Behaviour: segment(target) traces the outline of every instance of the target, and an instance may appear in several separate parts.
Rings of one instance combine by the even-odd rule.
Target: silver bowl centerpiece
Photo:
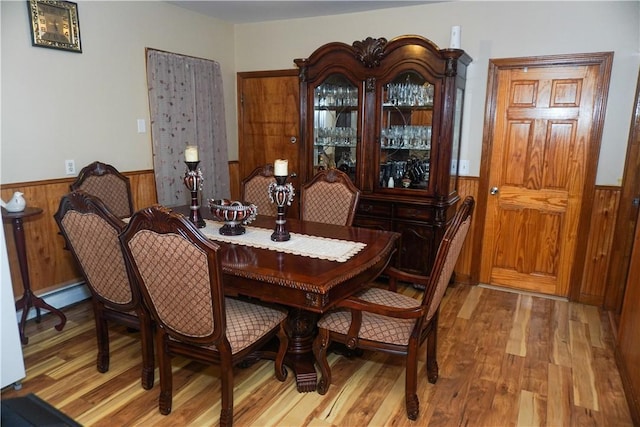
[[[253,221],[257,214],[257,206],[247,202],[235,201],[231,201],[227,199],[209,199],[209,206],[211,213],[220,221],[225,223],[218,232],[222,235],[239,235],[244,234],[246,230],[243,226]]]

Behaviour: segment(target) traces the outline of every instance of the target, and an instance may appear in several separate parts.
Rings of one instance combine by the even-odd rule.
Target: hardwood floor
[[[632,424],[613,353],[613,335],[607,319],[596,307],[485,288],[456,285],[449,288],[442,305],[438,341],[439,381],[434,385],[427,383],[424,363],[420,363],[419,382],[420,415],[416,422],[406,419],[404,404],[404,367],[403,358],[366,352],[362,357],[351,358],[330,354],[334,382],[325,396],[314,393],[298,394],[291,374],[283,384],[275,379],[272,361],[261,361],[249,368],[235,370],[234,421],[237,426],[612,426],[628,426]],[[32,320],[27,323],[28,345],[23,347],[27,371],[22,389],[4,388],[2,399],[34,393],[85,426],[201,426],[216,425],[219,417],[220,384],[214,368],[182,359],[174,359],[174,396],[172,414],[163,417],[158,411],[159,378],[157,371],[155,388],[146,392],[140,385],[140,350],[137,333],[116,327],[111,329],[111,368],[103,375],[96,371],[96,347],[93,317],[89,301],[64,309],[68,321],[62,333],[52,329],[57,319],[47,314],[39,325]],[[418,291],[407,287],[403,292],[416,296]]]

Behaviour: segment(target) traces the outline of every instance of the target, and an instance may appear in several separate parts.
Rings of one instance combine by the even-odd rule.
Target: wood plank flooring
[[[424,363],[425,351],[421,352],[419,388],[420,418],[413,423],[406,418],[404,404],[404,365],[401,357],[365,352],[362,357],[351,358],[330,354],[334,382],[325,396],[314,393],[298,393],[291,375],[282,384],[274,378],[272,361],[261,361],[249,368],[235,368],[235,426],[632,426],[631,420],[613,353],[614,338],[606,316],[595,307],[481,287],[454,285],[448,289],[441,308],[438,348],[440,378],[434,386],[427,382]],[[140,387],[140,350],[137,333],[118,327],[111,328],[111,364],[109,372],[100,375],[95,368],[96,350],[93,317],[89,301],[64,309],[69,321],[61,333],[52,328],[58,319],[47,314],[39,325],[32,320],[27,323],[28,345],[23,347],[27,372],[22,389],[16,392],[11,386],[2,390],[2,398],[20,396],[32,392],[85,426],[210,426],[218,423],[220,387],[216,367],[205,366],[185,359],[174,359],[174,393],[172,414],[160,416],[157,406],[159,378],[156,370],[156,386],[148,392]],[[402,292],[417,297],[419,291],[407,286]]]

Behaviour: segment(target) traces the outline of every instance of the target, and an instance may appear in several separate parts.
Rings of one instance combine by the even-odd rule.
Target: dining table
[[[295,219],[287,219],[286,226],[291,236],[290,240],[282,242],[271,241],[270,237],[275,227],[275,217],[258,215],[253,222],[244,226],[245,234],[231,236],[219,234],[224,223],[217,220],[207,209],[202,212],[206,226],[200,229],[205,236],[219,245],[225,292],[227,296],[243,297],[280,305],[287,308],[289,313],[286,323],[286,331],[289,338],[289,344],[285,363],[294,372],[298,392],[310,392],[316,390],[317,376],[312,346],[317,331],[316,323],[320,315],[376,279],[392,260],[398,244],[399,233],[380,230],[303,221]],[[188,216],[189,206],[179,206],[172,209]]]

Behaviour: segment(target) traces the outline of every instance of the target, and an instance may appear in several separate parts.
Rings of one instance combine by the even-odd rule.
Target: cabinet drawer
[[[411,219],[415,220],[432,222],[435,221],[435,214],[433,209],[414,207],[416,206],[409,206],[398,205],[396,208],[396,217],[406,219]]]
[[[353,226],[358,227],[388,231],[394,230],[393,229],[392,221],[373,218],[362,217],[356,216],[353,223]]]
[[[361,215],[384,216],[388,218],[391,216],[391,204],[387,203],[380,203],[365,201],[361,200],[358,205],[357,214]]]

